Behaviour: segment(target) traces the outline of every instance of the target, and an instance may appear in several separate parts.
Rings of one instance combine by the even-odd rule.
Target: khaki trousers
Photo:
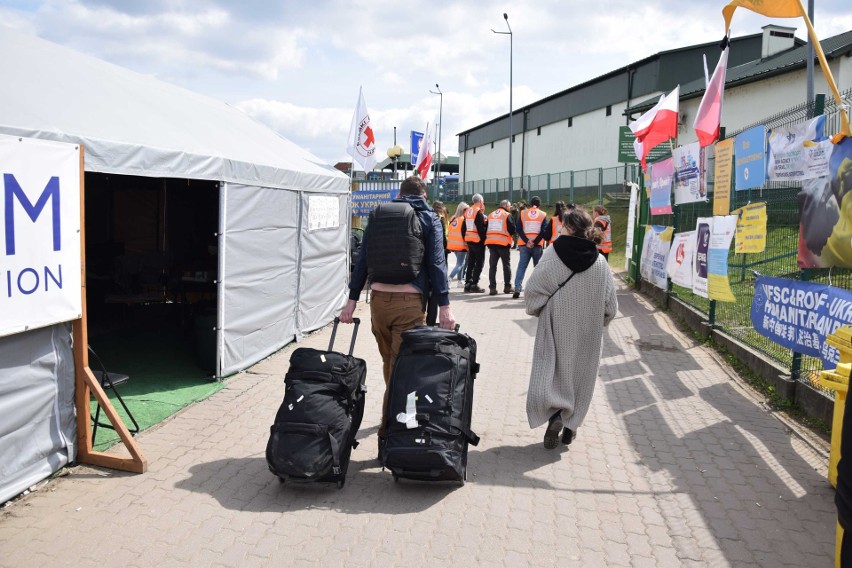
[[[394,293],[377,291],[373,290],[371,300],[371,328],[383,360],[383,376],[386,388],[383,396],[382,417],[378,432],[380,437],[384,437],[387,418],[387,398],[391,372],[401,345],[403,332],[425,323],[425,315],[421,295],[413,293]]]

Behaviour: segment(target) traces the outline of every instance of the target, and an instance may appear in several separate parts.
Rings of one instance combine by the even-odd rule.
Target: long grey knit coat
[[[600,364],[603,329],[617,313],[618,306],[612,274],[605,258],[597,253],[594,243],[577,237],[561,236],[542,256],[524,290],[527,314],[539,317],[534,347],[534,353],[527,399],[527,414],[530,427],[535,428],[547,422],[554,413],[561,410],[563,425],[575,432],[582,423],[589,409]],[[578,271],[572,279],[557,292],[558,287],[574,272],[568,265],[572,265]]]

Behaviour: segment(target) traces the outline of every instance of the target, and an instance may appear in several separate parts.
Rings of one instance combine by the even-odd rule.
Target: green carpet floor
[[[196,364],[193,346],[178,328],[148,329],[136,329],[117,332],[91,339],[90,343],[108,371],[117,372],[129,375],[130,380],[117,388],[122,397],[142,430],[149,428],[194,402],[205,399],[222,388],[223,383],[210,378],[210,372],[203,370]],[[115,444],[120,439],[114,430],[98,427],[94,449],[101,451]],[[128,428],[134,427],[117,400],[114,391],[106,391]],[[90,367],[94,370],[99,370],[97,361],[90,356]],[[93,418],[98,404],[93,400],[90,405]],[[108,418],[101,412],[100,422],[109,424]]]

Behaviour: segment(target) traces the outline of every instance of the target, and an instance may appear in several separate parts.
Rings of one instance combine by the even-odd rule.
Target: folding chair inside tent
[[[128,382],[130,378],[128,375],[114,372],[108,372],[99,357],[89,344],[88,350],[97,362],[100,370],[92,370],[94,376],[100,383],[105,392],[110,389],[114,392],[118,401],[121,405],[135,427],[127,429],[132,434],[138,433],[140,429],[138,424],[118,391],[117,386]],[[96,412],[93,418],[92,439],[94,445],[98,427],[102,427],[114,430],[115,428],[110,423],[103,423],[99,421],[101,407],[98,403]]]

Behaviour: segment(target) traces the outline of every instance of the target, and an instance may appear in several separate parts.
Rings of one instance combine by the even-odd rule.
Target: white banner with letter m
[[[81,317],[82,307],[80,229],[80,147],[72,144],[0,135],[0,245],[0,337]]]

